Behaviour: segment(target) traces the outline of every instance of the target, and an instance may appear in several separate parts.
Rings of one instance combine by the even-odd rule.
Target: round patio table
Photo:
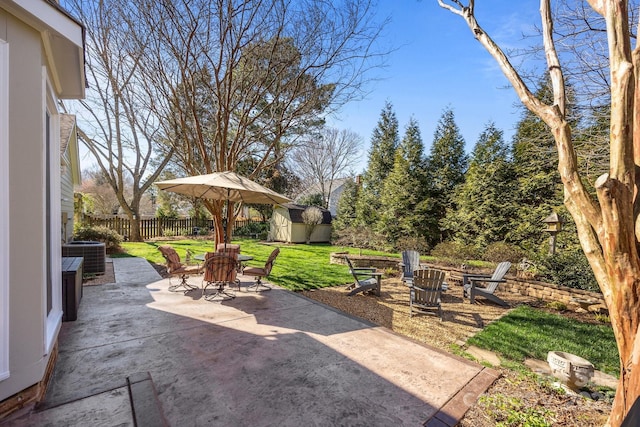
[[[242,254],[237,254],[238,270],[241,274],[245,267],[244,263],[247,262],[245,261],[253,260],[253,256]],[[198,254],[193,257],[193,259],[200,261],[204,261],[205,257],[205,254]]]

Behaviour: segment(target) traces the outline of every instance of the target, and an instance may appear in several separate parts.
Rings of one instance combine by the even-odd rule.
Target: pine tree
[[[447,211],[455,208],[453,198],[456,188],[464,182],[464,177],[467,167],[467,157],[464,151],[464,140],[455,121],[454,113],[451,108],[446,108],[439,121],[434,136],[434,140],[426,168],[430,202],[429,217],[435,224],[439,224],[445,216]],[[427,238],[431,246],[446,239],[448,235],[439,225],[431,228],[428,233]]]
[[[443,223],[452,231],[455,240],[472,245],[479,249],[483,249],[491,243],[504,241],[509,231],[516,206],[509,200],[515,197],[514,191],[516,186],[512,165],[509,160],[509,150],[503,139],[503,132],[495,127],[495,123],[489,122],[481,134],[472,153],[468,171],[465,176],[465,182],[459,188],[454,198],[455,210],[449,210]]]
[[[393,168],[395,154],[398,144],[398,122],[391,103],[387,102],[381,113],[377,126],[373,132],[367,167],[362,179],[362,187],[356,205],[356,225],[370,226],[376,223],[379,217],[380,197],[385,179]]]
[[[349,180],[344,184],[344,188],[338,201],[337,208],[336,217],[333,222],[333,226],[336,231],[340,231],[353,226],[356,218],[356,202],[358,194],[358,188],[356,184],[353,180]]]
[[[516,201],[518,209],[512,220],[511,230],[508,239],[518,243],[526,251],[535,251],[548,236],[545,235],[542,221],[554,210],[563,210],[563,203],[562,184],[557,169],[558,157],[553,136],[547,126],[534,114],[523,108],[523,115],[513,139],[513,159],[517,182],[517,194]],[[536,95],[546,101],[551,101],[551,94],[550,83],[547,76],[540,81]]]
[[[385,180],[381,197],[381,205],[380,218],[376,226],[379,233],[385,236],[388,243],[397,246],[398,241],[402,239],[424,239],[425,221],[426,192],[424,186],[425,180],[424,171],[423,144],[418,124],[413,117],[407,126],[404,136],[396,152],[394,166],[392,170]]]

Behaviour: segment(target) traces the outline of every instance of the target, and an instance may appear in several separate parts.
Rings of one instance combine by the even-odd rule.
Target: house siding
[[[45,192],[44,111],[46,100],[43,90],[43,67],[45,63],[40,34],[5,12],[0,10],[0,21],[4,24],[5,40],[9,45],[9,179],[10,183],[9,212],[11,223],[9,238],[11,251],[9,260],[10,264],[9,365],[10,377],[0,382],[0,401],[42,380],[47,362],[50,356],[46,348],[46,290],[45,285],[46,275],[44,259],[46,252],[44,246],[46,229],[44,220],[45,204]]]
[[[65,153],[61,162],[63,166],[61,176],[61,209],[62,213],[61,222],[61,236],[62,243],[70,242],[73,234],[74,202],[74,186],[72,176],[72,167],[68,153]]]

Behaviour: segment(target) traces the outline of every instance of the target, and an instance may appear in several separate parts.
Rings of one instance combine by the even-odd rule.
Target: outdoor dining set
[[[202,262],[196,265],[191,265],[182,262],[180,257],[173,247],[167,245],[159,246],[158,249],[166,260],[167,272],[169,276],[169,291],[186,293],[201,290],[203,299],[210,301],[222,301],[235,298],[236,294],[230,289],[235,286],[239,292],[242,284],[238,277],[238,273],[248,276],[256,277],[254,283],[246,288],[249,291],[260,292],[270,290],[270,286],[261,280],[270,274],[274,262],[280,251],[277,247],[271,253],[263,267],[245,267],[244,262],[253,259],[251,255],[240,254],[240,245],[221,243],[216,248],[216,252],[208,252],[202,255],[196,255],[193,259]],[[203,275],[200,287],[189,282],[190,276],[196,276]],[[171,284],[171,277],[177,277],[180,281],[176,284]]]

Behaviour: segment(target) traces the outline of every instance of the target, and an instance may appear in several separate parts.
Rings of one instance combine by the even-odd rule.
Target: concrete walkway
[[[203,299],[199,290],[188,294],[168,292],[168,279],[162,279],[146,261],[138,258],[113,258],[117,284],[85,287],[77,321],[64,323],[59,337],[59,356],[45,400],[35,411],[4,424],[14,426],[110,426],[118,425],[225,426],[448,426],[453,426],[496,378],[496,372],[466,360],[402,337],[389,330],[346,315],[329,307],[282,289],[259,293],[239,291],[235,299],[223,302],[210,302]],[[242,277],[244,288],[252,282]],[[191,278],[193,284],[199,284],[200,278]]]

